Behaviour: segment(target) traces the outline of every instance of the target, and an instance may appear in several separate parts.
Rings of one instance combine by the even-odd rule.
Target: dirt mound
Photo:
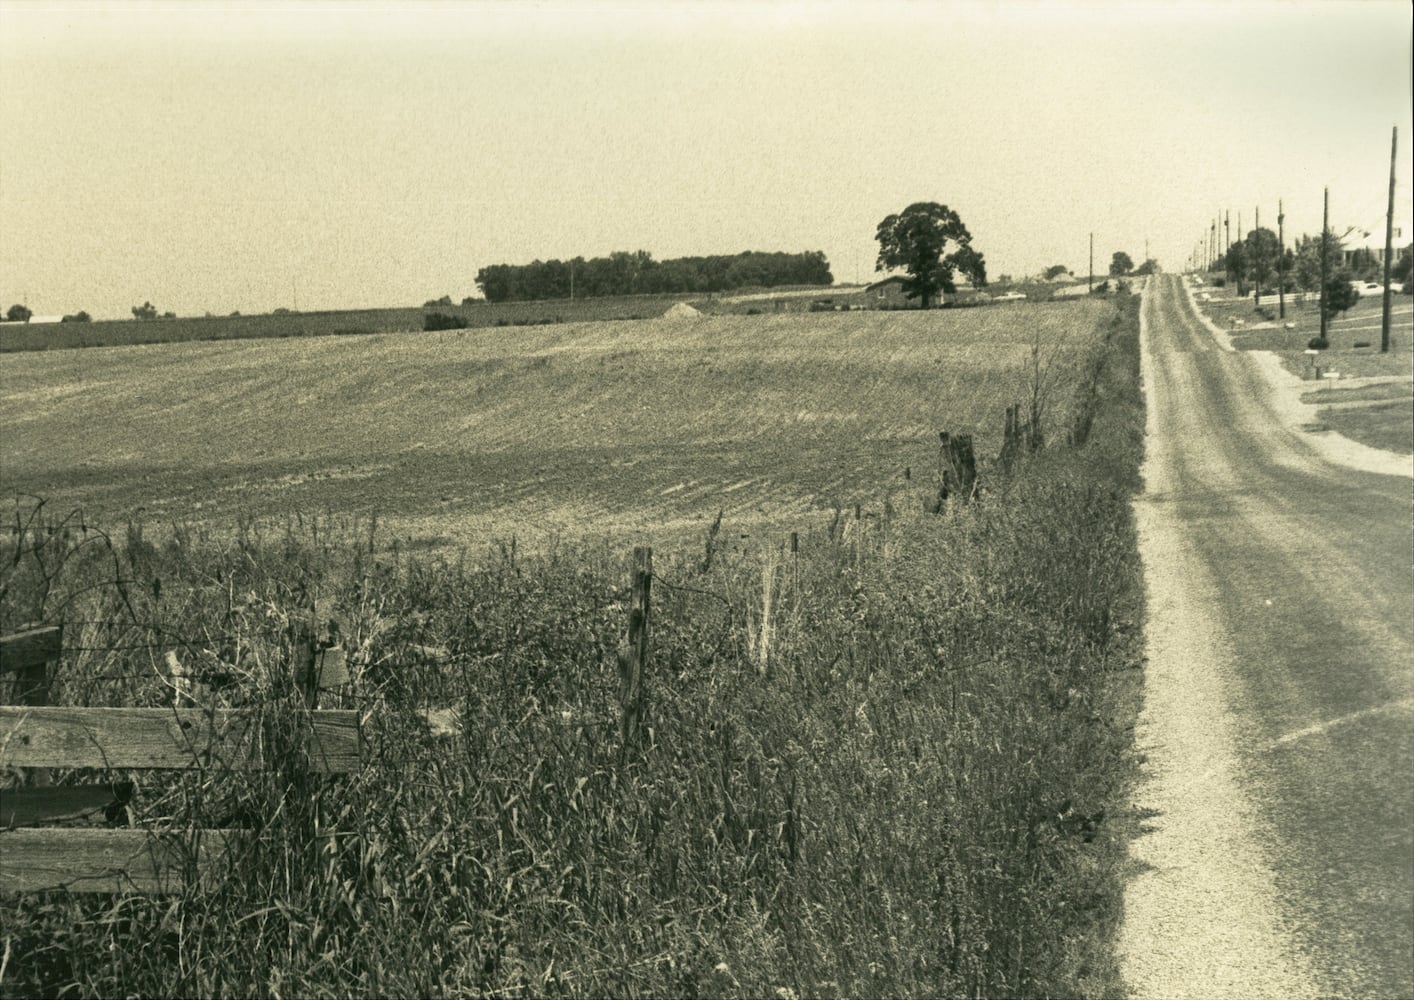
[[[667,310],[663,315],[663,318],[672,319],[678,319],[699,318],[704,314],[686,302],[678,302]]]

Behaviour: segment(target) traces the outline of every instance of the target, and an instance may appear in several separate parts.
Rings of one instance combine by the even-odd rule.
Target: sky
[[[1399,201],[1407,207],[1411,174],[1411,8],[1407,0],[1319,0],[1250,3],[590,2],[572,3],[93,3],[0,1],[0,309],[20,300],[41,316],[86,310],[96,318],[127,317],[143,301],[185,315],[417,305],[432,297],[476,295],[475,272],[485,265],[645,249],[656,258],[749,251],[825,251],[837,281],[873,280],[878,221],[916,201],[939,201],[960,213],[993,276],[1033,274],[1057,262],[1085,275],[1092,232],[1097,272],[1117,249],[1180,270],[1216,215],[1272,226],[1283,198],[1287,235],[1320,231],[1322,188],[1329,186],[1333,228],[1383,229],[1392,128],[1399,128]]]

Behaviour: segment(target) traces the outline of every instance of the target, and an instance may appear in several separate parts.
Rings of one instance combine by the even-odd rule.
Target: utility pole
[[[1231,227],[1230,212],[1225,210],[1223,222],[1224,230],[1224,255],[1226,256],[1230,250],[1231,244]]]
[[[1254,282],[1255,286],[1254,291],[1254,307],[1260,306],[1261,288],[1261,278]],[[1260,229],[1260,206],[1254,207],[1254,233]]]
[[[1093,294],[1093,283],[1094,271],[1093,258],[1094,236],[1093,231],[1089,234],[1089,266],[1088,289]]]
[[[1329,213],[1329,191],[1327,186],[1324,190],[1323,211],[1323,228],[1321,244],[1320,279],[1321,283],[1319,300],[1320,318],[1320,337],[1323,342],[1327,342],[1327,330],[1328,326],[1327,307]]]
[[[1279,198],[1278,221],[1279,230],[1278,277],[1279,318],[1285,319],[1284,287],[1284,211],[1282,202]]]
[[[1391,269],[1393,254],[1393,219],[1396,181],[1395,164],[1397,145],[1397,126],[1392,131],[1389,192],[1387,212],[1383,275],[1381,352],[1386,353],[1391,349]]]

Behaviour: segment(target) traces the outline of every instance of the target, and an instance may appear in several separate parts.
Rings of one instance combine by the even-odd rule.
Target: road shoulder
[[[1269,387],[1272,408],[1288,428],[1301,435],[1322,458],[1333,464],[1362,471],[1414,479],[1414,457],[1370,447],[1331,430],[1311,430],[1313,426],[1320,427],[1319,404],[1305,403],[1301,397],[1312,390],[1312,384],[1293,375],[1284,368],[1278,355],[1269,351],[1245,351]]]

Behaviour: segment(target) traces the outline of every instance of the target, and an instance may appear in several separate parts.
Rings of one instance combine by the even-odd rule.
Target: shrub
[[[468,321],[462,317],[452,316],[436,312],[424,315],[424,331],[436,331],[468,328]]]
[[[1311,339],[1308,343],[1308,348],[1314,350],[1323,350],[1328,349],[1329,345],[1328,339],[1318,336]]]

